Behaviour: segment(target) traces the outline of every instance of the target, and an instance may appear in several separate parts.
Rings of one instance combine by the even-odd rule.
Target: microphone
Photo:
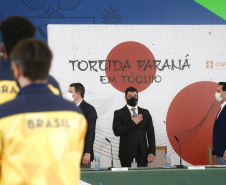
[[[112,145],[109,139],[108,138],[104,138],[110,143],[111,149],[111,167],[108,168],[110,171],[113,167],[114,169],[113,164],[113,158]]]
[[[181,151],[179,139],[178,140],[177,136],[174,136],[179,145],[180,157],[180,165],[174,165],[178,168],[184,168],[186,166],[182,165]]]

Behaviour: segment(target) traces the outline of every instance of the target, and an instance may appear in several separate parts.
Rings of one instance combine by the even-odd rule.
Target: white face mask
[[[215,93],[215,97],[217,101],[221,102],[222,101],[224,97],[222,99],[221,94],[223,93]]]
[[[74,99],[73,96],[72,98],[73,94],[69,92],[67,92],[67,99],[68,101],[73,102],[74,100]]]

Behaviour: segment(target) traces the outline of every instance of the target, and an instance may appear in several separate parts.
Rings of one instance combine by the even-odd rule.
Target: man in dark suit
[[[225,107],[226,101],[226,82],[219,82],[218,84],[217,91],[215,95],[217,101],[221,102],[221,108],[218,113],[214,124],[213,131],[213,154],[217,156],[217,158],[219,165],[226,165],[226,105]]]
[[[128,87],[125,92],[125,99],[128,104],[121,109],[114,111],[113,127],[113,131],[116,136],[120,136],[119,151],[119,156],[122,167],[130,167],[134,157],[137,162],[138,166],[147,166],[147,163],[150,163],[154,161],[155,153],[155,136],[154,129],[151,116],[148,110],[141,108],[137,106],[138,98],[138,91],[133,87]]]
[[[68,99],[74,102],[82,111],[86,119],[87,119],[88,127],[87,133],[85,138],[85,142],[84,151],[81,163],[82,168],[83,167],[90,167],[92,162],[94,158],[93,146],[95,138],[95,129],[96,125],[97,115],[95,108],[84,100],[85,89],[83,85],[80,83],[72,83],[69,88],[67,98],[68,96]]]

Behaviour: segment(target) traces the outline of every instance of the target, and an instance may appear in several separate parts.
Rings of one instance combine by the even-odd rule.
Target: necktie
[[[136,117],[137,115],[136,111],[135,113],[136,108],[131,108],[133,115],[133,117]]]

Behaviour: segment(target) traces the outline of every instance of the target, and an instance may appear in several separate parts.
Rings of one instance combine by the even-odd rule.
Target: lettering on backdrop
[[[139,84],[146,83],[150,83],[154,82],[159,83],[162,81],[162,77],[159,75],[139,75],[137,76],[131,69],[132,65],[129,60],[122,61],[116,60],[69,60],[69,64],[71,65],[73,71],[79,70],[80,71],[100,72],[101,71],[120,71],[122,72],[120,77],[123,82],[135,83]],[[178,70],[182,71],[186,69],[190,69],[191,65],[188,59],[180,60],[182,59],[176,60],[170,59],[162,60],[141,60],[137,59],[135,65],[135,66],[140,72],[144,71],[153,70],[161,71],[172,70],[170,71]],[[117,84],[116,76],[111,76],[107,77],[106,75],[102,76],[100,74],[100,81],[102,84],[106,84],[113,83]],[[125,71],[131,71],[130,75],[123,75],[124,70]]]

